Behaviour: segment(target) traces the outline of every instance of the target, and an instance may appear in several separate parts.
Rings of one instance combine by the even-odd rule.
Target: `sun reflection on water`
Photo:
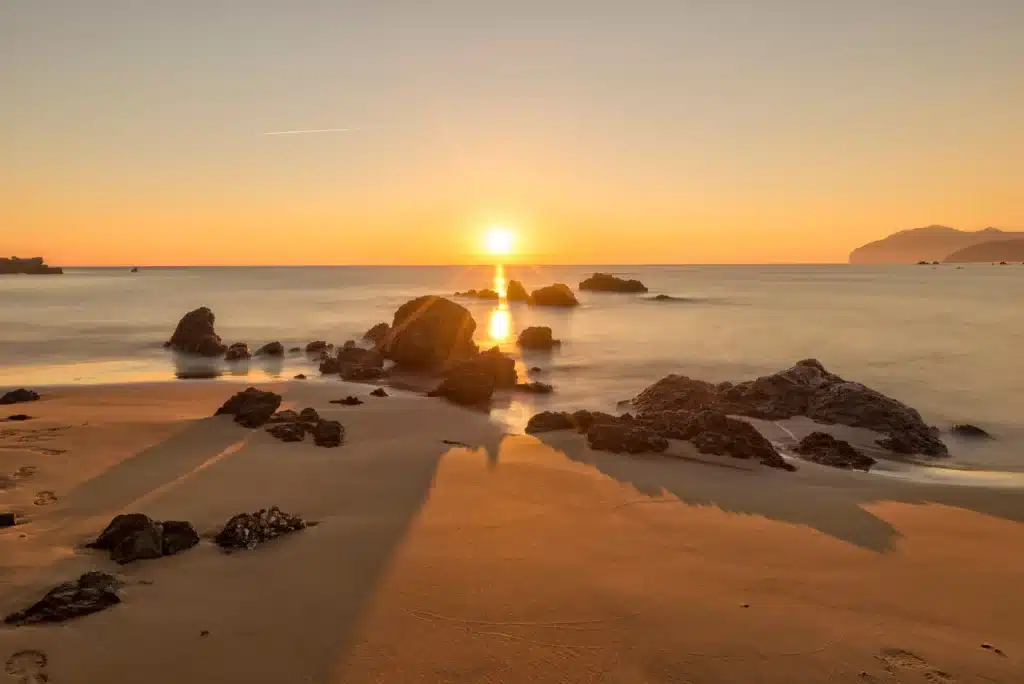
[[[512,329],[511,315],[507,303],[507,284],[503,265],[499,264],[495,266],[495,272],[493,280],[493,288],[499,295],[498,306],[491,311],[489,316],[488,333],[491,341],[497,345],[507,342],[511,335]]]

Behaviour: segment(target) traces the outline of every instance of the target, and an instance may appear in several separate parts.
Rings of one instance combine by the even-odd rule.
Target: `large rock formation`
[[[541,306],[570,307],[578,306],[579,303],[571,289],[566,285],[561,283],[557,283],[552,285],[540,288],[532,293],[530,300],[534,305]]]
[[[522,283],[517,280],[513,279],[508,282],[506,289],[506,297],[507,301],[530,301],[530,295]]]
[[[275,393],[261,390],[251,387],[234,395],[221,407],[216,411],[215,415],[232,415],[236,423],[251,428],[257,428],[268,422],[278,409],[282,401],[282,397]]]
[[[932,261],[945,260],[955,252],[974,245],[995,240],[1024,239],[1024,233],[1012,233],[990,228],[975,232],[961,231],[945,226],[933,225],[926,227],[902,231],[855,249],[849,256],[849,263],[872,264],[892,263],[914,264],[922,260]]]
[[[560,340],[554,339],[551,328],[546,326],[531,326],[523,330],[520,334],[517,341],[518,346],[524,349],[539,350],[549,350],[561,344]]]
[[[607,273],[594,273],[593,275],[579,283],[579,290],[584,291],[616,292],[621,293],[645,293],[649,290],[641,281],[633,279],[623,279]]]
[[[739,384],[724,383],[717,385],[677,375],[668,376],[645,390],[632,401],[641,417],[651,417],[665,411],[711,408],[723,413],[773,420],[804,416],[822,423],[834,423],[869,429],[885,434],[887,438],[880,441],[880,445],[897,452],[941,456],[949,454],[935,427],[926,426],[917,410],[858,383],[850,382],[829,372],[815,359],[807,359],[786,370]]]
[[[24,259],[16,257],[0,258],[0,274],[46,275],[63,274],[63,270],[58,267],[53,267],[46,265],[42,257],[37,257]]]
[[[476,327],[476,322],[466,308],[446,298],[431,295],[417,298],[401,306],[395,313],[392,326],[382,346],[385,357],[394,360],[400,366],[415,369],[439,368],[455,360],[473,354],[477,349],[472,340]]]
[[[224,354],[227,348],[216,333],[214,328],[215,316],[209,308],[201,307],[186,314],[179,322],[171,338],[165,346],[180,352],[212,357]]]

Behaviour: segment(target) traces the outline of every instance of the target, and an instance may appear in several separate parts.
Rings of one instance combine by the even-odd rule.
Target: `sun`
[[[485,236],[485,245],[488,253],[495,256],[506,256],[511,254],[514,248],[515,236],[511,231],[503,227],[495,226],[489,229]]]

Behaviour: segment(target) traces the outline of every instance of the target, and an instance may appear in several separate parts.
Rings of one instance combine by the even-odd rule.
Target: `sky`
[[[451,264],[483,260],[484,235],[495,224],[515,233],[518,260],[542,263],[787,263],[844,261],[853,247],[902,229],[938,223],[965,229],[1024,227],[1024,0],[637,0],[627,1],[335,0],[0,0],[0,254],[45,255],[50,263],[69,265],[243,264]],[[266,133],[335,127],[346,131],[280,135]]]

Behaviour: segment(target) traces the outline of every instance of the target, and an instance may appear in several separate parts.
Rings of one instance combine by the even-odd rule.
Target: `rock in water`
[[[794,451],[810,461],[837,468],[862,470],[866,472],[876,463],[874,459],[857,451],[852,445],[845,441],[837,439],[828,433],[820,432],[812,432],[802,439]]]
[[[285,350],[283,344],[277,340],[266,344],[259,348],[255,353],[256,356],[260,356],[279,357],[285,355]]]
[[[311,352],[315,352],[326,351],[334,346],[325,341],[319,340],[321,341],[314,341],[307,344],[304,351]]]
[[[286,423],[277,423],[272,425],[267,428],[267,432],[282,442],[300,442],[304,440],[306,429],[304,425],[298,422],[288,422]]]
[[[381,379],[385,374],[383,367],[384,359],[378,351],[359,348],[354,345],[340,349],[334,359],[325,360],[321,365],[321,373],[325,367],[336,368],[335,372],[339,374],[343,380],[354,382],[364,382]]]
[[[40,400],[40,395],[34,391],[23,388],[7,392],[0,397],[0,405],[9,405],[17,403],[22,403]]]
[[[311,428],[313,436],[314,442],[317,446],[331,448],[340,446],[344,440],[345,433],[344,428],[339,421],[325,420],[321,420]]]
[[[259,544],[306,527],[306,523],[300,517],[287,514],[275,506],[268,509],[262,509],[254,513],[244,513],[233,516],[214,540],[221,548],[231,549],[252,549]]]
[[[472,340],[476,323],[469,311],[460,305],[447,299],[431,295],[414,299],[403,305],[396,311],[391,329],[383,346],[384,355],[402,366],[415,369],[438,368],[452,361],[474,353],[477,349]]]
[[[532,326],[523,330],[518,337],[517,344],[524,349],[539,350],[549,350],[561,344],[560,340],[553,339],[551,328],[546,326]]]
[[[461,297],[474,298],[488,300],[492,300],[496,301],[500,299],[499,293],[491,289],[483,289],[479,290],[471,289],[464,292],[456,292],[454,296]]]
[[[59,585],[46,594],[42,599],[27,609],[7,616],[4,622],[17,626],[59,622],[97,612],[121,602],[117,593],[120,583],[111,575],[99,572],[86,572],[76,581]]]
[[[514,359],[502,353],[499,348],[496,346],[488,350],[454,364],[444,373],[448,377],[463,374],[475,375],[480,374],[486,376],[494,388],[510,388],[515,386],[518,380]]]
[[[179,322],[171,338],[166,346],[180,352],[212,357],[224,354],[227,348],[216,333],[214,327],[215,317],[212,311],[206,307],[201,307],[186,314]]]
[[[514,279],[509,281],[506,290],[506,299],[509,301],[530,301],[530,296],[523,284],[519,281]]]
[[[372,396],[381,398],[389,396],[387,392],[383,388],[379,388],[370,392],[371,397]]]
[[[951,431],[958,436],[965,437],[987,439],[992,439],[992,435],[985,430],[977,426],[970,424],[956,424],[951,429]]]
[[[575,429],[576,425],[571,414],[564,412],[545,411],[534,415],[530,418],[525,429],[526,434],[535,434],[554,431],[569,430]]]
[[[390,325],[384,321],[373,326],[363,334],[363,339],[374,343],[374,345],[379,345],[385,342],[390,331]]]
[[[330,403],[338,404],[342,405],[353,406],[360,405],[364,403],[362,400],[355,396],[350,395],[343,399],[337,400],[331,400]]]
[[[622,279],[610,274],[604,273],[595,273],[580,283],[578,288],[582,291],[588,290],[593,291],[628,293],[645,293],[649,290],[641,281],[633,279]]]
[[[436,389],[427,394],[431,397],[442,397],[454,403],[466,406],[485,406],[489,403],[494,391],[493,377],[487,373],[475,368],[468,368],[448,374]]]
[[[231,361],[250,359],[251,355],[247,343],[241,342],[243,343],[235,343],[229,346],[225,353],[225,361]]]
[[[571,307],[578,306],[579,303],[572,291],[567,285],[560,283],[541,288],[533,292],[530,301],[534,304],[540,306]]]
[[[519,383],[515,386],[515,390],[537,394],[548,394],[552,393],[554,389],[552,385],[538,381],[532,381],[534,382]]]
[[[280,395],[251,387],[231,397],[214,415],[233,415],[235,422],[246,427],[253,428],[259,427],[268,422],[280,406],[282,399]]]
[[[669,447],[668,440],[649,428],[629,421],[618,421],[614,423],[595,423],[586,432],[588,443],[592,449],[617,453],[627,453],[634,454],[663,452]]]

